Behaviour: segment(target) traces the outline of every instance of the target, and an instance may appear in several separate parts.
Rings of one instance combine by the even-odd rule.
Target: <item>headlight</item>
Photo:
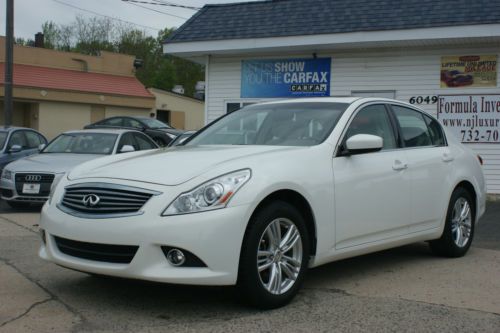
[[[10,170],[4,169],[3,170],[1,176],[1,178],[8,179],[8,180],[12,179],[12,172]]]
[[[162,214],[163,216],[185,214],[217,209],[226,207],[229,201],[234,195],[251,177],[251,172],[248,168],[220,176],[205,183],[204,183],[190,191],[181,194],[168,206]]]
[[[51,204],[54,193],[57,186],[63,178],[65,174],[56,174],[51,186],[49,195],[48,199],[48,203]]]

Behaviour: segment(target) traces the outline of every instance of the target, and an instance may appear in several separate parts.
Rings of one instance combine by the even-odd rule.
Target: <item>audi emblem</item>
[[[83,205],[86,207],[93,207],[97,206],[100,201],[100,197],[95,194],[86,194],[82,199]]]
[[[25,177],[25,181],[30,182],[37,182],[41,181],[42,177],[41,175],[26,175]]]

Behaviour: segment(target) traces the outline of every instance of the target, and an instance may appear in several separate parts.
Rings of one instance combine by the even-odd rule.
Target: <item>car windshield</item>
[[[349,105],[345,103],[330,103],[326,102],[304,103],[295,103],[258,105],[248,106],[221,118],[206,128],[186,143],[186,145],[266,145],[293,146],[309,146],[316,145],[324,141],[330,134],[341,115]]]
[[[50,143],[41,153],[63,153],[86,154],[111,154],[118,136],[117,134],[97,133],[66,133],[60,135]]]
[[[8,135],[8,132],[3,131],[1,132],[0,133],[0,149],[3,149],[4,146]]]
[[[170,126],[156,119],[150,118],[141,118],[141,122],[142,122],[148,126],[148,127],[153,129],[162,128],[171,128]]]

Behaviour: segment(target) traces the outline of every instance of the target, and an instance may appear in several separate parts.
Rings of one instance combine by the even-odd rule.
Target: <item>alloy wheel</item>
[[[472,213],[471,208],[468,202],[465,198],[461,197],[456,200],[456,201],[453,209],[451,223],[452,238],[456,245],[461,248],[465,246],[468,242],[471,234],[472,222]]]
[[[264,231],[260,238],[257,256],[257,265],[259,277],[262,284],[267,291],[276,295],[280,295],[285,293],[293,287],[299,275],[302,264],[302,239],[299,231],[295,224],[290,220],[286,218],[277,218],[272,221]]]

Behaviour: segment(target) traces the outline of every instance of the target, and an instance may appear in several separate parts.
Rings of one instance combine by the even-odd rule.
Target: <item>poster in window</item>
[[[463,56],[443,56],[441,59],[441,88],[458,88],[481,87],[497,87],[497,55],[465,55]]]

